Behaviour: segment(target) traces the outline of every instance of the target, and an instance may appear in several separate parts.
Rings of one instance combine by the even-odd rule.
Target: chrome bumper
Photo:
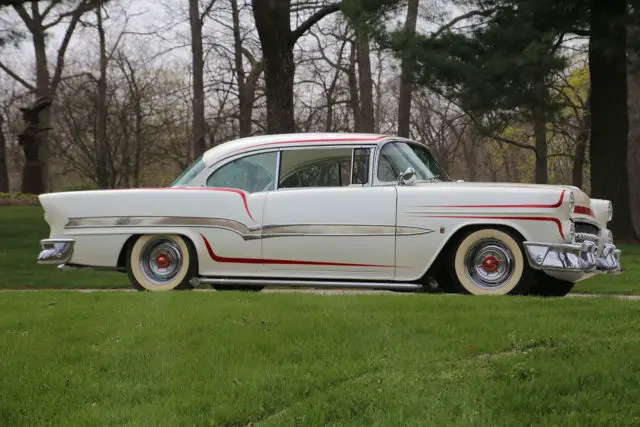
[[[72,239],[64,239],[44,239],[40,241],[42,249],[38,257],[38,264],[63,264],[68,261],[72,257],[75,241]]]
[[[595,242],[586,240],[580,243],[574,244],[564,244],[533,242],[524,242],[524,244],[529,262],[532,268],[541,270],[589,273],[597,272],[611,274],[617,274],[622,271],[620,261],[621,250],[617,249],[615,245],[607,243],[603,247],[602,251],[598,254],[598,247]]]

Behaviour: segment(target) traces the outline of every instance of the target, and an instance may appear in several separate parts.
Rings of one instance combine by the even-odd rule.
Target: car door
[[[263,265],[275,275],[282,277],[311,277],[353,279],[392,279],[395,274],[396,187],[392,186],[371,187],[370,182],[372,147],[306,147],[302,149],[287,149],[281,151],[279,188],[267,195],[264,208],[262,230],[262,245]]]
[[[208,256],[199,258],[200,270],[204,275],[221,275],[239,276],[265,275],[262,263],[262,250],[260,238],[263,208],[269,191],[274,189],[278,155],[277,150],[261,153],[242,155],[214,168],[207,178],[204,190],[210,191],[206,198],[209,214],[205,225],[200,232],[204,241]]]

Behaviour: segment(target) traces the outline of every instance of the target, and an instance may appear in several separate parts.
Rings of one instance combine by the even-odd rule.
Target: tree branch
[[[291,33],[291,44],[295,43],[300,37],[314,25],[320,21],[320,20],[329,15],[340,10],[342,2],[338,2],[324,7],[316,12],[305,21],[297,28]]]
[[[432,37],[437,37],[446,31],[450,29],[458,23],[464,20],[469,19],[476,16],[480,16],[487,17],[495,11],[495,8],[484,10],[474,10],[458,16],[454,18],[449,22],[441,27],[435,32],[432,35]]]
[[[209,13],[216,2],[216,0],[210,0],[208,4],[205,7],[199,18],[199,23],[202,28],[204,20],[204,19]]]
[[[31,31],[33,21],[31,17],[27,12],[23,5],[21,4],[14,4],[14,9],[18,14],[29,30]]]
[[[55,94],[58,85],[60,81],[62,72],[64,65],[64,57],[74,31],[83,14],[89,10],[102,5],[103,0],[87,0],[79,5],[73,12],[71,21],[68,26],[58,52],[54,75],[51,81],[51,93]]]
[[[23,86],[28,90],[34,92],[35,92],[36,88],[18,75],[13,71],[6,66],[1,62],[0,63],[0,69],[1,69],[12,78],[22,85]]]

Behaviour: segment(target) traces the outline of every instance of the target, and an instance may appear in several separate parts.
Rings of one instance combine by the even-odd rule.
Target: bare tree
[[[234,57],[235,73],[238,89],[239,112],[238,110],[239,134],[242,137],[251,135],[252,129],[252,113],[258,81],[263,69],[263,65],[261,60],[257,60],[249,50],[244,47],[240,21],[240,12],[237,0],[230,0],[232,10],[232,14],[234,49]],[[244,57],[248,60],[251,66],[250,70],[247,74],[244,64]]]
[[[0,192],[9,192],[9,179],[7,163],[6,152],[6,140],[4,130],[4,115],[0,112]]]
[[[255,21],[261,44],[263,56],[266,87],[267,107],[267,132],[272,133],[290,133],[295,131],[294,110],[294,82],[295,68],[293,50],[294,46],[298,39],[314,25],[326,16],[339,10],[340,2],[317,7],[313,13],[295,29],[291,30],[290,25],[292,4],[291,0],[273,0],[271,1],[256,1],[252,3]]]
[[[54,100],[56,92],[61,80],[64,67],[65,55],[72,36],[82,16],[87,12],[104,3],[107,0],[82,0],[75,2],[71,8],[65,7],[68,3],[62,0],[51,0],[43,10],[39,2],[31,2],[31,15],[23,4],[15,4],[13,7],[32,36],[35,54],[36,68],[35,84],[29,82],[28,78],[21,77],[4,63],[0,61],[0,68],[7,74],[27,89],[35,94],[37,99],[45,98]],[[37,155],[32,167],[34,175],[38,176],[37,180],[31,179],[27,176],[23,176],[22,191],[26,193],[41,193],[49,189],[48,168],[49,147],[47,134],[42,132],[39,136]],[[53,75],[50,75],[46,50],[47,46],[46,39],[50,30],[65,21],[69,20],[61,44],[58,48]],[[46,107],[41,111],[40,120],[42,128],[48,128],[50,120],[50,107]],[[46,21],[50,14],[54,15],[51,20]]]
[[[412,91],[411,76],[413,68],[413,62],[410,57],[402,58],[400,82],[400,86],[398,106],[398,135],[404,137],[409,137],[410,126]],[[406,19],[404,29],[406,36],[411,36],[415,34],[418,12],[419,0],[409,0],[408,3]]]
[[[205,4],[203,12],[201,14],[199,0],[189,0],[189,21],[191,32],[191,44],[193,79],[193,121],[192,125],[193,141],[193,148],[194,156],[198,157],[206,151],[207,147],[206,139],[207,131],[205,116],[204,71],[204,59],[202,35],[202,31],[204,19],[215,4],[216,0],[210,0]]]

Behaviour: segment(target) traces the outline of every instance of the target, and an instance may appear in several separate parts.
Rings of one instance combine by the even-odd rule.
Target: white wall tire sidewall
[[[130,253],[129,265],[131,273],[138,283],[146,290],[158,292],[174,290],[177,287],[184,281],[189,271],[190,263],[190,252],[188,246],[183,237],[176,235],[144,235],[139,238],[135,242]],[[182,264],[180,270],[170,281],[164,284],[157,284],[147,278],[140,266],[140,258],[142,250],[149,241],[161,237],[169,239],[178,245],[180,249],[182,257]]]
[[[474,295],[505,295],[513,291],[517,286],[524,275],[525,261],[523,254],[516,240],[507,233],[494,229],[483,229],[474,232],[468,235],[461,241],[456,250],[454,261],[455,274],[459,282],[465,290]],[[495,239],[501,241],[512,252],[514,265],[514,269],[513,273],[505,285],[495,290],[482,288],[476,285],[468,276],[464,259],[469,249],[479,241],[488,238]]]

